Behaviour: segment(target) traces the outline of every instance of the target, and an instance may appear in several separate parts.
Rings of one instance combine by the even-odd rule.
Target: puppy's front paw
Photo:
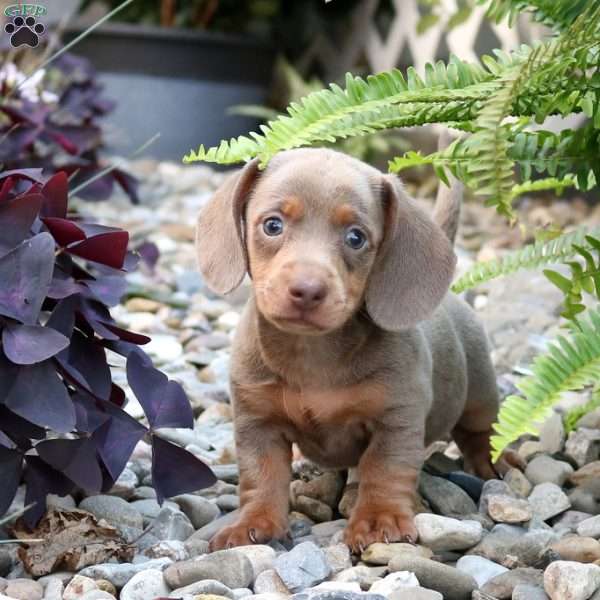
[[[226,527],[216,534],[210,541],[210,550],[213,551],[239,546],[254,544],[261,544],[266,543],[274,539],[283,539],[287,534],[287,522],[279,521],[265,515],[266,516],[241,517],[237,522],[230,526]]]
[[[379,542],[404,542],[415,543],[418,537],[418,533],[414,524],[414,517],[411,511],[398,512],[387,509],[380,509],[372,507],[363,507],[357,506],[352,515],[345,533],[345,542],[355,554],[361,552],[372,543]]]

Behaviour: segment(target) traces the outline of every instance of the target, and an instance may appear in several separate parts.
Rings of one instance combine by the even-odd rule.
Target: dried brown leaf
[[[86,511],[53,509],[47,512],[35,529],[28,531],[20,519],[13,530],[16,538],[23,541],[18,553],[27,572],[36,577],[43,576],[59,570],[77,571],[89,565],[107,562],[112,559],[131,561],[134,550],[132,546],[128,545],[116,529]],[[27,539],[44,539],[43,543],[27,544]]]

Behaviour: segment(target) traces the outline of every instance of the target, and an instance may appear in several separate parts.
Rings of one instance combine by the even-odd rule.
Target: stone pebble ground
[[[207,168],[138,161],[129,166],[143,181],[143,205],[131,207],[121,197],[104,204],[80,204],[80,210],[96,222],[118,225],[131,231],[133,244],[150,239],[160,250],[160,260],[153,271],[145,267],[128,276],[130,285],[129,299],[113,313],[127,327],[153,336],[147,351],[168,375],[185,385],[196,417],[194,430],[164,430],[162,435],[182,445],[211,465],[219,480],[212,488],[170,499],[159,507],[150,480],[150,447],[141,441],[113,490],[101,496],[49,497],[49,506],[84,509],[118,529],[126,540],[135,541],[147,526],[154,527],[137,541],[135,555],[130,563],[106,563],[86,567],[78,573],[58,572],[33,580],[17,559],[15,546],[0,546],[0,600],[151,600],[157,598],[179,598],[183,600],[288,600],[543,600],[600,600],[600,410],[590,413],[566,436],[559,413],[588,400],[586,393],[569,394],[542,428],[541,436],[523,440],[518,450],[527,463],[526,471],[511,470],[504,480],[484,482],[462,472],[456,445],[448,441],[434,444],[420,481],[419,544],[373,544],[359,556],[352,556],[341,541],[349,509],[342,473],[325,473],[303,462],[293,463],[295,479],[291,486],[291,539],[285,546],[277,542],[208,553],[208,539],[235,517],[239,504],[237,489],[238,478],[227,380],[230,340],[249,289],[247,283],[226,302],[208,293],[195,269],[193,243],[195,216],[224,176]],[[538,273],[523,273],[487,284],[467,295],[488,329],[500,388],[504,394],[512,392],[517,379],[528,372],[529,362],[557,332],[560,296]],[[514,242],[515,233],[476,204],[465,205],[458,249],[460,269],[465,269],[476,257],[489,258]],[[549,219],[565,224],[583,217],[597,220],[581,203],[528,206],[526,219],[537,225]],[[127,388],[123,363],[111,356],[115,380],[129,392],[128,412],[138,419],[144,416]],[[20,489],[11,511],[23,506],[24,490]]]

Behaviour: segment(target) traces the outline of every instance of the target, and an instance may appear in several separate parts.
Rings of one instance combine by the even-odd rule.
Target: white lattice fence
[[[496,47],[506,50],[514,49],[521,43],[540,38],[541,28],[522,19],[515,28],[491,23],[485,16],[485,7],[479,6],[475,7],[466,21],[449,31],[448,20],[456,11],[456,0],[441,0],[440,20],[422,34],[417,33],[417,24],[420,18],[417,0],[393,0],[394,14],[387,33],[384,37],[376,27],[374,18],[381,0],[365,0],[354,10],[349,29],[341,42],[337,44],[322,36],[316,38],[301,60],[301,66],[318,64],[329,80],[337,79],[346,71],[355,71],[360,66],[366,66],[370,72],[377,72],[399,66],[414,65],[421,73],[425,64],[440,58],[446,58],[449,51],[466,60],[474,61],[480,52],[489,52]]]

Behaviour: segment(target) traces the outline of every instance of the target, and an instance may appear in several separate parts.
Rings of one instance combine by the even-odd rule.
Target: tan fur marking
[[[301,219],[304,215],[305,210],[304,203],[301,199],[295,196],[290,197],[285,199],[281,207],[281,212],[287,217],[293,220],[297,220]]]
[[[340,205],[336,206],[332,212],[331,222],[335,225],[342,226],[346,226],[356,222],[356,211],[349,203],[345,203]]]
[[[376,419],[383,412],[386,391],[383,384],[368,381],[353,385],[332,389],[309,389],[299,390],[277,383],[265,385],[259,394],[244,394],[245,408],[258,416],[292,424],[299,429],[314,427],[314,420],[324,425],[340,425]]]

